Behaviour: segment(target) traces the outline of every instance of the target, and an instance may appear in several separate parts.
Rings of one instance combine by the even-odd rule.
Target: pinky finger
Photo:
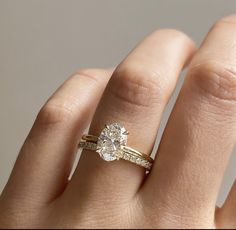
[[[37,117],[32,129],[21,150],[8,183],[4,190],[2,196],[9,198],[4,200],[20,201],[21,207],[24,203],[35,205],[48,203],[58,197],[63,191],[67,184],[68,179],[74,159],[77,148],[77,143],[80,136],[83,131],[89,123],[92,117],[98,102],[111,75],[110,71],[93,69],[81,71],[70,78],[57,90],[44,106]]]

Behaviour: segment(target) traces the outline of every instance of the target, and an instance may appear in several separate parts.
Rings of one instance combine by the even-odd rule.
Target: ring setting
[[[143,167],[148,171],[150,171],[153,161],[151,157],[146,154],[140,152],[128,146],[127,147],[127,143],[129,132],[121,124],[117,123],[111,123],[113,124],[106,125],[98,137],[96,136],[86,134],[82,136],[82,140],[79,143],[79,147],[89,150],[96,151],[104,161],[113,161],[121,159],[131,162]]]
[[[106,161],[120,160],[119,159],[120,151],[122,151],[122,146],[128,145],[127,144],[127,137],[128,133],[125,128],[117,123],[116,123],[109,125],[105,125],[105,127],[98,138],[97,147],[97,151],[102,158]]]

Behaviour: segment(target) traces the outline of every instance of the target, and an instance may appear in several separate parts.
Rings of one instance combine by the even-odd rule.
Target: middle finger
[[[183,222],[191,222],[200,226],[214,223],[215,209],[216,201],[227,164],[235,144],[236,130],[236,88],[235,71],[236,63],[235,59],[236,55],[236,48],[235,44],[236,34],[236,16],[231,16],[222,19],[213,26],[200,48],[192,60],[189,69],[187,77],[168,122],[158,150],[159,159],[154,166],[151,174],[141,192],[142,201],[146,204],[152,203],[154,209],[161,209],[161,215],[168,213],[168,214],[176,217]]]

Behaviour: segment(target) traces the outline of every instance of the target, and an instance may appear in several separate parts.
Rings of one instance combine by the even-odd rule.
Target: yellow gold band
[[[140,152],[128,146],[122,146],[122,151],[120,151],[117,157],[119,158],[117,159],[123,159],[131,162],[141,166],[145,168],[149,171],[151,168],[153,161],[153,159],[148,155]],[[97,145],[98,137],[93,135],[87,134],[86,134],[82,136],[82,139],[79,144],[79,147],[89,150],[96,151],[97,149]]]

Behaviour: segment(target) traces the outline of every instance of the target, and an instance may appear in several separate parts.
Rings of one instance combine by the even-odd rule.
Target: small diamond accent
[[[125,160],[129,160],[130,158],[129,154],[124,154],[124,158]]]
[[[141,164],[144,168],[146,165],[146,160],[141,160]]]
[[[81,142],[78,144],[80,145],[78,146],[83,148],[85,146],[86,142]]]
[[[97,145],[94,143],[92,143],[91,148],[91,150],[96,150],[97,149]]]
[[[136,160],[137,158],[133,156],[131,156],[130,161],[134,163],[136,163]]]
[[[136,162],[139,166],[141,162],[141,159],[139,158],[137,158]]]
[[[152,165],[149,161],[148,164],[148,168],[150,169]]]

